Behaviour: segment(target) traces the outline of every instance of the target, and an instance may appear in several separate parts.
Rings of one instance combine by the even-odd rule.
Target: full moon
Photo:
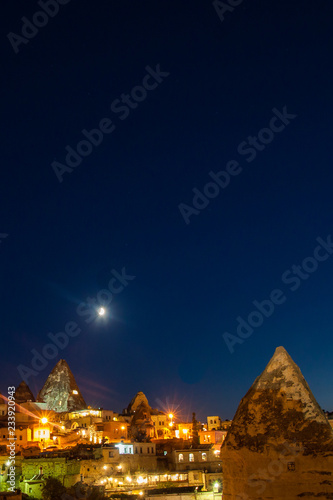
[[[100,307],[98,310],[98,315],[101,316],[105,315],[106,310],[105,309],[104,307]]]

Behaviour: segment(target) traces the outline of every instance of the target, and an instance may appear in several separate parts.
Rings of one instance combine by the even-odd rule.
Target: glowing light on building
[[[218,492],[220,484],[219,485],[219,481],[218,483],[217,481],[213,483],[213,490],[214,492]]]
[[[72,392],[74,395],[78,395],[78,391],[77,390],[73,390]]]
[[[43,417],[42,419],[41,417],[41,422],[42,424],[46,424],[48,421],[49,420],[45,417]]]

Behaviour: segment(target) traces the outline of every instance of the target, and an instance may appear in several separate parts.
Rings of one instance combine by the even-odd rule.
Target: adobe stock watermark
[[[287,441],[282,444],[283,448],[276,458],[271,460],[265,469],[258,469],[257,473],[253,474],[248,477],[247,483],[251,488],[255,488],[259,489],[253,494],[258,495],[262,495],[266,489],[267,483],[271,483],[277,479],[281,474],[287,470],[294,470],[295,465],[294,461],[295,457],[305,449],[301,446],[291,446]],[[244,493],[239,497],[243,500],[250,500],[251,497],[248,494]],[[268,443],[268,446],[272,445],[274,447],[276,443]]]
[[[225,169],[217,172],[210,171],[209,174],[210,179],[201,190],[195,187],[192,190],[194,194],[192,201],[192,206],[181,202],[178,206],[180,212],[186,224],[190,224],[190,217],[194,215],[199,215],[209,204],[211,199],[215,198],[219,195],[221,190],[225,189],[230,184],[232,177],[238,176],[243,170],[238,161],[231,160],[226,163]],[[256,158],[258,153],[262,152],[274,139],[275,135],[281,133],[298,115],[289,113],[285,104],[280,112],[276,107],[272,109],[273,115],[270,120],[268,126],[260,129],[256,136],[248,136],[247,139],[239,143],[237,149],[238,155],[245,156],[246,163],[250,163]]]
[[[55,334],[51,333],[47,333],[48,343],[41,348],[39,353],[36,349],[31,349],[32,358],[29,367],[21,364],[16,367],[22,379],[27,383],[29,378],[37,375],[47,367],[50,361],[57,357],[59,350],[63,350],[68,346],[70,339],[78,336],[82,331],[77,322],[72,320],[67,322],[62,331]],[[76,310],[77,315],[84,318],[85,323],[89,324],[98,318],[98,310],[101,306],[104,307],[110,304],[114,295],[121,293],[128,285],[130,281],[134,280],[135,276],[127,274],[125,267],[123,267],[120,273],[114,269],[110,272],[112,276],[108,283],[108,289],[102,289],[97,293],[96,297],[87,297],[85,302],[81,302]]]
[[[79,141],[74,148],[68,144],[65,148],[67,153],[63,162],[54,161],[50,164],[59,182],[63,182],[63,177],[65,173],[71,173],[75,168],[81,164],[82,160],[90,155],[94,149],[102,143],[105,135],[111,134],[116,128],[114,121],[109,118],[102,118],[99,122],[96,128],[90,130],[84,129],[80,132],[84,138]],[[131,111],[135,109],[146,99],[149,92],[156,89],[170,74],[169,72],[161,71],[159,63],[154,69],[149,66],[145,67],[146,73],[141,82],[141,85],[134,86],[128,94],[122,93],[120,97],[112,101],[110,108],[113,113],[122,121],[123,121],[130,115]]]
[[[283,290],[279,288],[275,288],[270,292],[269,297],[261,301],[255,300],[252,303],[255,308],[248,315],[245,319],[239,315],[236,319],[237,324],[236,329],[237,335],[226,332],[222,335],[230,354],[234,353],[236,344],[243,344],[245,340],[251,336],[255,330],[261,327],[266,319],[272,316],[276,308],[286,302],[287,297]],[[302,283],[309,279],[310,275],[317,271],[320,262],[326,261],[333,253],[333,243],[331,235],[327,235],[326,241],[320,237],[315,238],[318,244],[315,248],[312,256],[304,258],[300,265],[294,265],[283,273],[281,277],[282,284],[288,285],[290,291],[294,292],[299,289]]]
[[[58,13],[60,9],[60,6],[68,4],[71,0],[38,0],[38,5],[42,10],[36,11],[30,20],[25,16],[21,18],[22,23],[20,35],[13,32],[8,32],[7,37],[16,55],[18,53],[22,44],[25,45],[38,34],[40,28],[45,27],[48,23],[50,18],[54,18]]]
[[[220,0],[214,0],[212,4],[219,17],[220,21],[223,22],[225,18],[224,19],[224,15],[228,12],[232,12],[236,9],[234,8],[238,6],[244,1],[242,0],[226,0],[225,2]]]

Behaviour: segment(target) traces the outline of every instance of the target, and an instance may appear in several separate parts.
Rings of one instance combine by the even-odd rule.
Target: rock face
[[[257,378],[248,392],[241,401],[221,451],[224,480],[223,495],[226,500],[247,499],[293,500],[303,498],[307,500],[322,499],[333,499],[333,431],[312,393],[300,370],[283,347],[278,347],[263,373]]]
[[[22,381],[17,388],[15,394],[15,399],[16,403],[20,404],[21,403],[30,401],[35,403],[35,399],[30,389],[27,384],[23,381]]]
[[[149,405],[148,400],[144,393],[140,391],[133,397],[130,403],[127,408],[126,413],[132,416],[131,423],[129,431],[129,434],[132,439],[139,442],[148,440],[151,438],[155,437],[155,428],[153,423],[151,419],[151,412],[152,410]]]
[[[149,408],[149,406],[147,398],[144,393],[140,391],[135,395],[129,404],[127,408],[127,412],[130,414],[134,413],[137,409],[142,403]]]
[[[69,367],[65,360],[60,360],[52,370],[39,394],[38,393],[37,401],[46,403],[49,410],[53,410],[57,412],[61,412],[79,410],[86,408],[86,404]]]

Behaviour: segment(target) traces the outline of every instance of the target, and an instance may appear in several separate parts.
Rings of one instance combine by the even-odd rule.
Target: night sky
[[[61,5],[45,1],[46,15],[37,1],[3,0],[1,17],[2,85],[0,265],[1,293],[1,393],[22,380],[17,365],[32,369],[33,348],[40,354],[51,341],[47,334],[63,332],[66,326],[77,333],[56,355],[53,347],[46,367],[29,375],[27,382],[35,396],[58,359],[66,359],[88,404],[120,412],[138,391],[144,391],[152,407],[176,410],[185,419],[195,410],[200,420],[211,414],[231,419],[240,400],[268,362],[277,346],[283,345],[300,368],[322,408],[332,411],[333,278],[332,145],[332,100],[333,4],[328,0],[230,1],[228,9],[205,0],[156,2],[63,0]],[[246,318],[266,299],[267,318],[254,313],[250,318],[257,327],[243,327],[243,339],[237,333],[238,317]],[[96,317],[94,301],[100,305],[107,300],[108,318]],[[104,129],[90,136],[91,129]],[[32,18],[40,27],[31,25]]]

